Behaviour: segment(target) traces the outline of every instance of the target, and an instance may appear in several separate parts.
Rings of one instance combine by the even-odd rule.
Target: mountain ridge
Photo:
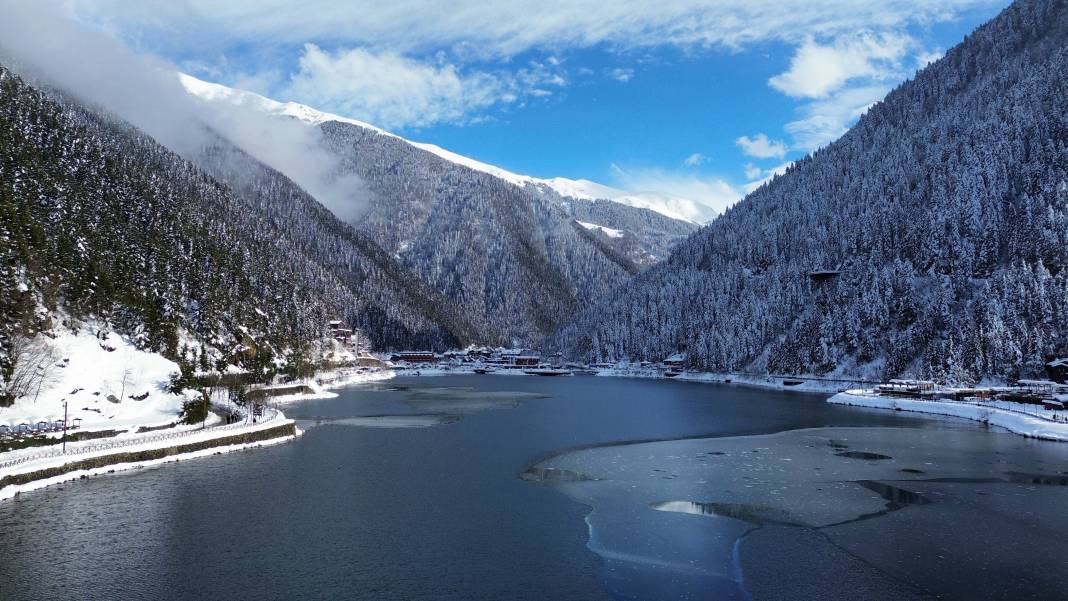
[[[692,199],[654,192],[628,192],[584,179],[571,179],[562,177],[542,178],[519,174],[448,150],[431,143],[413,141],[368,123],[319,110],[301,103],[277,101],[255,93],[205,81],[184,73],[178,73],[180,83],[192,96],[211,102],[226,102],[278,116],[288,117],[316,126],[331,121],[345,123],[373,131],[378,134],[398,138],[406,143],[451,162],[492,175],[520,187],[529,186],[556,193],[562,197],[583,200],[608,200],[629,206],[656,211],[668,217],[695,224],[710,221],[716,214]]]

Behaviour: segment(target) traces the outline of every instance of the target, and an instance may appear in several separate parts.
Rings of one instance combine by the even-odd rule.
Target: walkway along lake
[[[405,378],[341,391],[339,398],[299,402],[284,409],[307,433],[289,444],[78,481],[25,494],[0,506],[0,599],[285,599],[296,598],[500,600],[511,599],[613,599],[838,598],[1061,598],[1067,566],[1062,542],[1068,534],[1068,445],[992,432],[974,422],[830,405],[825,396],[682,382],[590,377],[552,378],[468,376]]]

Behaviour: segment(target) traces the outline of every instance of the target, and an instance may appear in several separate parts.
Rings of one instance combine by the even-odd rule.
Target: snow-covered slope
[[[63,402],[68,402],[68,420],[79,419],[82,429],[124,429],[137,426],[152,426],[172,423],[178,420],[185,396],[170,393],[167,389],[170,376],[179,372],[179,365],[157,354],[137,348],[130,340],[102,328],[94,321],[82,325],[77,331],[61,326],[56,327],[51,337],[41,334],[29,343],[41,357],[37,384],[10,407],[0,407],[0,425],[6,425],[13,429],[21,423],[62,420],[64,416]]]
[[[351,124],[400,139],[416,147],[451,162],[486,173],[520,186],[533,186],[552,191],[561,196],[585,200],[605,199],[629,206],[648,209],[672,218],[693,223],[705,223],[715,217],[715,212],[695,200],[654,191],[628,192],[584,179],[575,180],[561,177],[544,179],[518,174],[450,151],[433,144],[408,140],[364,122],[317,110],[302,104],[291,102],[280,102],[254,93],[204,81],[186,74],[178,74],[182,84],[194,97],[213,102],[227,102],[277,116],[294,118],[312,125],[333,121]]]

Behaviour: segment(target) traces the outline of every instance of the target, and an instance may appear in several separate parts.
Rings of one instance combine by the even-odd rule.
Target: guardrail
[[[977,401],[959,400],[943,397],[924,398],[918,397],[886,397],[888,398],[909,400],[910,401],[952,403],[976,407],[984,409],[1000,411],[1033,417],[1054,423],[1068,423],[1068,412],[1063,412],[1007,401]]]
[[[74,456],[167,440],[185,438],[209,432],[216,432],[234,430],[251,425],[244,421],[203,429],[185,430],[140,437],[125,438],[101,443],[73,446],[69,445],[65,453],[62,448],[58,449],[54,447],[59,445],[50,445],[48,450],[12,458],[4,461],[0,461],[0,469],[4,469],[34,461],[59,457]],[[264,407],[264,416],[257,422],[261,424],[273,421],[280,415],[278,411],[269,407]]]

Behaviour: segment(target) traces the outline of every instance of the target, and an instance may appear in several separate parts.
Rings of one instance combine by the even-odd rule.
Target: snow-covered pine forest
[[[954,382],[1041,375],[1044,362],[1068,352],[1068,65],[1068,3],[1058,0],[1021,0],[878,103],[843,138],[792,166],[786,174],[760,188],[676,249],[667,262],[649,270],[604,303],[589,308],[555,337],[556,346],[584,359],[659,359],[680,350],[687,352],[692,367],[708,370],[822,374],[830,373],[882,377],[913,375]]]
[[[600,301],[645,267],[665,257],[669,248],[694,230],[694,226],[651,211],[610,202],[572,199],[530,185],[520,186],[506,180],[442,158],[399,138],[356,125],[334,121],[322,124],[327,148],[342,159],[342,169],[362,182],[370,199],[353,223],[435,289],[452,299],[481,332],[498,334],[502,341],[538,344],[586,306]],[[620,241],[590,232],[576,223],[577,219],[627,231]],[[497,336],[488,336],[483,341],[492,343]]]

